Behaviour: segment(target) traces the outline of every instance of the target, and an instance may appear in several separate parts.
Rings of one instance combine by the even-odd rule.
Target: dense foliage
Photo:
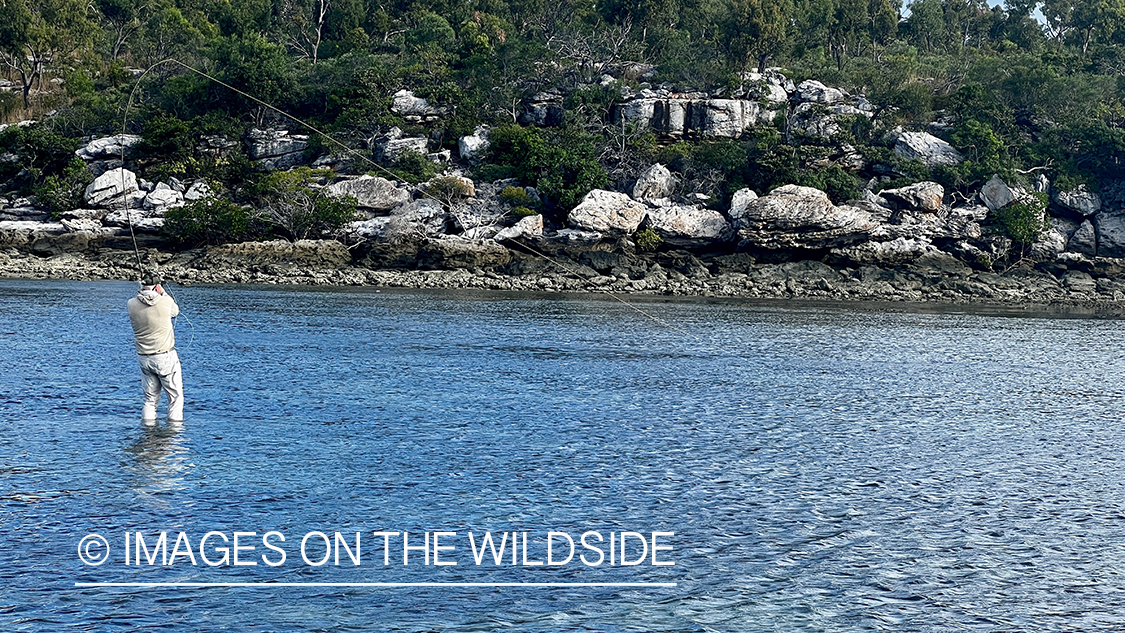
[[[236,139],[252,126],[293,125],[263,102],[299,117],[356,148],[395,125],[449,149],[482,122],[493,126],[492,153],[477,178],[514,177],[539,191],[548,206],[566,209],[593,187],[622,186],[652,161],[663,161],[677,172],[683,188],[707,193],[720,202],[742,185],[764,192],[785,182],[817,186],[838,200],[854,196],[873,175],[890,183],[927,176],[966,193],[996,174],[1014,180],[1034,167],[1060,185],[1097,184],[1124,175],[1120,159],[1125,141],[1125,0],[1011,0],[999,7],[980,0],[913,0],[902,10],[888,0],[641,0],[637,1],[447,0],[248,0],[240,3],[205,0],[14,0],[0,4],[0,53],[15,91],[0,94],[0,114],[10,121],[37,117],[43,125],[0,132],[5,155],[0,174],[10,188],[39,193],[44,203],[65,206],[74,198],[76,175],[71,159],[81,136],[119,132],[125,107],[132,97],[127,126],[143,136],[148,177],[211,177],[249,203],[257,182],[240,145],[224,157],[199,151],[199,138],[212,134]],[[828,141],[795,137],[780,128],[758,129],[740,139],[660,143],[647,131],[615,125],[611,112],[623,85],[635,89],[667,82],[678,90],[739,89],[744,72],[781,65],[796,82],[809,77],[865,96],[877,108],[874,123],[859,119]],[[899,125],[921,130],[931,123],[969,160],[933,173],[893,156],[884,131]],[[349,214],[347,209],[327,209],[301,184],[274,182],[273,208],[307,197],[307,209],[283,211],[274,228],[294,237],[311,234]],[[516,123],[527,98],[550,88],[566,97],[562,126],[537,128]],[[406,120],[390,111],[391,96],[405,87],[444,112],[426,123]],[[419,183],[438,172],[423,156],[408,154],[386,167],[403,179]],[[847,143],[879,169],[853,170],[836,160]],[[222,218],[218,233],[245,230],[233,208],[195,215]],[[223,83],[206,78],[169,59],[206,71]],[[601,79],[608,72],[622,83],[604,88]],[[216,233],[206,228],[198,238],[210,242]]]

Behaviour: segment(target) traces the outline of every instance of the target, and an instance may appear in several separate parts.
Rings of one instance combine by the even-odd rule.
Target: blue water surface
[[[1121,361],[1125,335],[1119,321],[1002,317],[961,313],[891,313],[842,308],[651,300],[632,307],[605,297],[341,289],[172,287],[185,312],[176,325],[188,398],[183,427],[141,425],[139,375],[124,305],[135,289],[127,283],[3,281],[0,288],[0,629],[7,631],[118,630],[354,631],[1089,631],[1125,629],[1125,503]],[[546,532],[672,532],[659,556],[675,565],[584,565],[576,557],[566,565],[474,564],[466,535],[527,533],[529,561],[543,560]],[[149,548],[161,531],[197,542],[207,532],[251,532],[248,566],[124,561],[124,534],[141,532]],[[676,583],[667,586],[411,587],[270,586],[193,588],[85,587],[74,583]],[[300,560],[300,539],[313,531],[362,541],[360,566],[346,557],[315,567]],[[404,567],[397,539],[385,566],[378,531],[409,532],[412,545],[441,530],[451,565],[426,565],[418,549]],[[111,557],[98,567],[79,560],[79,541],[92,532],[107,537]],[[261,536],[270,530],[285,534],[286,563],[266,566]],[[318,560],[325,548],[314,536],[308,552]]]

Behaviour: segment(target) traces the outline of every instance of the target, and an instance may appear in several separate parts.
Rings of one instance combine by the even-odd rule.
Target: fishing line
[[[405,180],[367,156],[357,151],[311,124],[288,113],[199,69],[184,63],[175,58],[167,58],[151,65],[139,76],[131,91],[124,111],[121,129],[123,135],[127,127],[127,120],[136,93],[146,75],[159,66],[171,63],[224,87],[304,127],[343,149],[346,153],[370,165],[399,183],[411,185]],[[649,319],[698,341],[703,342],[699,337],[644,310],[610,290],[602,290],[603,293]],[[121,157],[122,203],[128,223],[138,267],[138,275],[143,268],[125,192],[124,160],[126,146],[121,143]],[[581,274],[544,253],[527,245],[512,241],[532,254],[543,258],[568,273],[582,279]],[[186,315],[181,311],[192,327],[192,340],[194,340],[194,326]],[[432,197],[426,192],[422,193],[427,197]]]

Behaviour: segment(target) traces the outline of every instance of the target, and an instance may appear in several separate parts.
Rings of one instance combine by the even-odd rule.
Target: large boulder
[[[1099,257],[1113,257],[1118,258],[1125,257],[1125,209],[1105,209],[1093,218],[1093,225],[1097,238],[1097,247],[1096,252]]]
[[[744,188],[735,192],[731,198],[731,205],[728,214],[731,220],[736,221],[742,217],[750,203],[758,199],[757,194],[752,190],[748,188]]]
[[[925,181],[909,185],[901,188],[885,190],[880,192],[880,196],[902,208],[934,213],[938,212],[941,208],[944,195],[944,188],[936,182]]]
[[[163,216],[168,209],[183,206],[184,202],[183,194],[165,185],[163,187],[155,189],[146,196],[143,203],[143,208],[152,215]]]
[[[900,156],[909,160],[918,159],[929,168],[955,165],[964,161],[964,156],[948,143],[937,137],[925,132],[902,132],[897,137],[892,150]]]
[[[125,206],[130,207],[138,206],[144,198],[144,193],[139,191],[138,183],[135,173],[123,167],[107,171],[95,179],[85,190],[84,199],[88,206],[101,207]]]
[[[796,106],[787,121],[789,132],[806,136],[824,139],[830,139],[841,132],[840,122],[842,118],[856,115],[870,118],[872,114],[845,104],[827,106],[812,102],[805,102]]]
[[[486,126],[479,126],[474,130],[473,134],[461,137],[458,142],[458,151],[461,159],[473,165],[479,164],[483,159],[485,153],[489,146],[489,137],[490,129]]]
[[[737,224],[740,248],[778,249],[818,249],[844,246],[865,240],[878,225],[865,211],[853,206],[834,206],[825,192],[813,188],[790,185],[785,185],[750,203]]]
[[[733,99],[710,99],[691,103],[688,122],[690,127],[703,136],[734,138],[741,136],[746,130],[755,126],[772,123],[776,114],[756,101]]]
[[[118,134],[93,140],[74,152],[78,157],[88,162],[105,159],[119,159],[123,156],[128,157],[134,153],[136,147],[143,141],[140,136],[129,134]]]
[[[520,114],[518,119],[519,123],[526,125],[535,125],[541,127],[558,127],[564,123],[565,115],[562,95],[554,92],[541,92],[531,97],[524,105],[525,110]]]
[[[1081,223],[1076,231],[1070,237],[1067,243],[1066,251],[1082,254],[1092,258],[1098,256],[1097,238],[1094,226],[1090,219],[1086,219]]]
[[[404,89],[393,94],[391,110],[397,114],[402,115],[405,120],[412,123],[417,123],[435,120],[444,113],[443,109],[432,106],[426,99],[415,96],[412,91]]]
[[[190,202],[212,197],[214,193],[205,181],[199,180],[192,183],[183,194],[184,200]]]
[[[983,185],[979,193],[980,200],[992,211],[996,211],[1005,207],[1020,197],[1020,192],[1009,187],[998,175],[995,175]]]
[[[1098,194],[1087,191],[1084,185],[1075,190],[1055,193],[1053,200],[1065,213],[1081,218],[1093,216],[1101,210],[1102,202]]]
[[[501,229],[494,235],[494,239],[498,242],[520,238],[538,237],[543,235],[544,227],[544,220],[543,215],[536,215],[524,217],[517,221],[513,226]]]
[[[249,131],[244,140],[247,146],[249,159],[254,162],[255,166],[261,169],[286,169],[307,163],[304,151],[308,146],[308,135],[290,135],[288,130],[271,129],[263,130],[255,128]]]
[[[638,178],[632,190],[632,197],[636,200],[643,200],[667,198],[671,195],[675,187],[677,180],[665,166],[660,164],[654,164],[642,173]]]
[[[384,137],[372,140],[372,148],[379,159],[385,162],[394,162],[409,152],[425,155],[428,153],[428,140],[424,137],[405,137],[401,129],[395,127]]]
[[[668,207],[660,207],[649,210],[643,225],[655,231],[668,245],[688,247],[708,245],[712,243],[730,240],[733,235],[733,229],[721,212],[692,205],[677,205]]]
[[[568,221],[572,227],[585,231],[618,234],[631,234],[635,232],[648,211],[647,206],[634,200],[626,194],[595,189],[589,192],[577,206],[569,212]]]
[[[412,197],[409,190],[397,186],[394,182],[377,176],[364,175],[351,179],[341,180],[325,187],[325,194],[338,197],[350,196],[356,198],[358,208],[376,211],[387,211],[411,201]]]
[[[656,133],[666,137],[679,138],[686,136],[725,137],[735,138],[751,127],[773,123],[776,113],[756,101],[741,99],[698,99],[669,96],[665,98],[640,97],[614,107],[614,119],[616,123],[632,123],[648,126]]]
[[[392,211],[391,216],[394,222],[414,227],[416,234],[428,237],[434,237],[446,235],[449,218],[447,213],[440,203],[434,200],[423,198],[398,207]]]
[[[1031,246],[1029,250],[1029,256],[1034,261],[1052,261],[1056,259],[1060,253],[1065,252],[1068,241],[1068,237],[1059,227],[1052,225],[1040,235],[1040,236]]]
[[[843,92],[835,88],[828,87],[816,80],[805,80],[796,86],[796,92],[795,99],[802,102],[821,103],[819,104],[832,105],[844,101],[846,97]]]

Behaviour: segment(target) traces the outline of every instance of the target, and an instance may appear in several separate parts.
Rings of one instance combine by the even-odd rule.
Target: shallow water
[[[141,426],[138,371],[124,308],[131,284],[0,281],[0,629],[19,631],[144,629],[282,631],[860,631],[1087,631],[1125,628],[1125,498],[1120,364],[1125,337],[1119,321],[1001,317],[958,313],[921,314],[700,302],[647,302],[640,306],[671,328],[607,298],[394,291],[209,287],[173,288],[186,313],[176,325],[189,403],[183,428]],[[541,560],[547,531],[586,532],[674,532],[660,556],[676,565],[582,565],[532,566],[473,562],[467,532],[528,532],[530,561]],[[123,564],[124,534],[141,532],[150,546],[162,530],[197,542],[206,532],[255,532],[254,566],[192,564],[181,555],[172,565]],[[75,587],[75,582],[419,582],[676,583],[675,587],[274,587],[165,588]],[[418,550],[403,567],[399,547],[385,566],[378,531],[408,531],[419,546],[424,532],[455,531],[442,555],[456,566],[425,565]],[[298,553],[301,536],[317,531],[363,541],[361,564],[306,565]],[[112,554],[103,566],[85,566],[78,557],[78,541],[91,532],[107,536]],[[283,532],[288,559],[276,568],[263,564],[262,533]],[[311,559],[325,553],[313,538]]]

